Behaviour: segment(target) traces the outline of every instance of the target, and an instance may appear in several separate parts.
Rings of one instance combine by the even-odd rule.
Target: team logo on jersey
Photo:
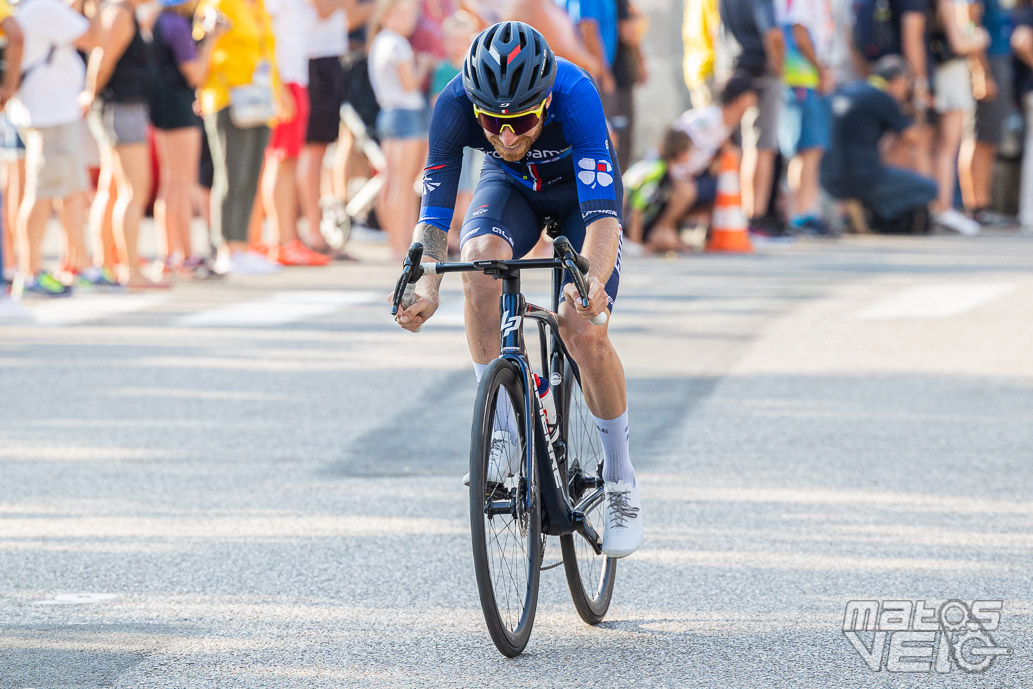
[[[423,184],[424,194],[428,194],[440,186],[440,183],[434,182],[428,177],[424,177]]]
[[[584,184],[594,188],[598,186],[606,187],[612,185],[614,181],[612,174],[613,169],[611,163],[605,160],[598,160],[587,158],[583,158],[578,161],[578,166],[581,170],[578,174],[578,179]]]
[[[483,214],[487,212],[490,206],[488,203],[479,207],[473,211],[472,216],[475,217]]]

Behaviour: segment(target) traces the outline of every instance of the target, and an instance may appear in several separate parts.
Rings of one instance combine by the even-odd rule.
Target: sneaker
[[[31,295],[50,297],[68,297],[73,293],[73,288],[63,283],[47,272],[41,272],[32,279],[27,280],[22,276],[17,276],[12,288],[12,297],[17,298],[22,296]]]
[[[331,257],[310,249],[299,240],[296,239],[286,244],[280,245],[277,250],[275,258],[281,265],[292,266],[325,266],[330,262]]]
[[[251,242],[248,246],[249,250],[258,254],[264,257],[267,257],[273,260],[273,253],[276,247],[275,243],[272,245],[261,242]]]
[[[522,457],[518,447],[512,442],[510,432],[503,430],[496,430],[493,434],[489,452],[488,482],[503,483],[518,471]],[[464,486],[470,486],[470,474],[466,473],[462,481]]]
[[[785,224],[779,219],[773,216],[767,215],[750,219],[749,224],[749,232],[752,236],[765,239],[776,240],[792,241],[793,237],[787,230]]]
[[[999,228],[1012,227],[1017,224],[1015,218],[1006,216],[988,208],[974,210],[971,216],[976,222],[982,226]]]
[[[975,236],[979,234],[981,228],[979,223],[967,217],[955,209],[951,208],[942,212],[935,216],[934,220],[936,224],[946,229],[954,231],[964,236]]]
[[[120,289],[123,287],[112,272],[105,268],[92,266],[83,270],[78,277],[77,284],[82,287],[88,287],[110,289]]]
[[[814,216],[809,216],[798,222],[793,222],[790,232],[796,236],[826,238],[835,236],[835,234],[823,220]]]
[[[626,557],[638,549],[643,539],[643,530],[639,489],[637,483],[629,485],[623,481],[605,483],[605,491],[607,503],[606,512],[606,522],[602,546],[603,553],[609,557],[616,558]]]
[[[191,277],[198,280],[215,279],[223,277],[216,269],[212,261],[205,257],[193,256],[185,259],[182,265],[182,270]]]
[[[266,275],[278,272],[281,268],[279,265],[270,261],[264,256],[252,250],[246,251],[235,251],[230,256],[228,270],[223,272],[231,272],[240,275]]]

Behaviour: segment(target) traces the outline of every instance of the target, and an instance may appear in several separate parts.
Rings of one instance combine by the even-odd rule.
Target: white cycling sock
[[[506,418],[506,424],[504,429],[509,433],[511,438],[514,443],[518,442],[519,434],[517,430],[517,422],[510,398],[500,390],[496,403],[496,426],[499,418]],[[481,364],[473,362],[476,377],[479,384],[483,374],[490,364]]]
[[[630,459],[628,414],[627,410],[620,416],[611,420],[603,420],[593,415],[599,434],[604,453],[603,479],[607,482],[623,481],[630,484],[635,482],[635,471]]]

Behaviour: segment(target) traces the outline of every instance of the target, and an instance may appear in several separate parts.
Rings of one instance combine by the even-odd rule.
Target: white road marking
[[[53,299],[37,305],[25,305],[35,323],[39,325],[57,326],[72,325],[113,317],[142,310],[168,301],[172,296],[165,294],[131,294],[87,295],[83,294],[65,298]]]
[[[349,306],[369,304],[384,301],[384,295],[378,292],[334,291],[299,291],[277,293],[268,297],[192,314],[175,320],[173,324],[177,326],[273,326],[287,324],[330,313]]]
[[[79,605],[90,604],[109,601],[118,598],[118,594],[86,593],[80,594],[63,594],[56,596],[52,599],[34,602],[37,605],[46,605],[50,606],[67,605]]]
[[[930,285],[908,289],[858,312],[855,317],[859,320],[915,319],[932,319],[953,317],[1009,295],[1016,291],[1017,285],[1011,282],[994,282],[990,283],[967,283]]]

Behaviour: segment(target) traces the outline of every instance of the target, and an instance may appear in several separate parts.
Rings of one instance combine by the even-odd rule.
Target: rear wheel
[[[597,428],[585,401],[581,386],[569,361],[563,380],[561,418],[566,446],[566,464],[571,503],[576,505],[585,497],[592,494],[601,487],[602,464],[604,456]],[[611,601],[616,575],[616,560],[596,552],[585,536],[578,532],[560,537],[565,574],[574,604],[581,618],[590,625],[598,624],[604,617]],[[601,535],[605,525],[605,500],[600,496],[585,512],[587,519]]]
[[[528,642],[536,610],[540,570],[544,546],[541,534],[539,486],[533,462],[531,476],[527,475],[526,453],[529,446],[524,431],[524,382],[519,370],[511,361],[496,359],[485,371],[478,389],[471,443],[470,476],[470,509],[473,555],[480,602],[489,633],[499,651],[509,657],[520,655]],[[513,476],[504,478],[508,471],[495,468],[500,465],[513,468]]]

